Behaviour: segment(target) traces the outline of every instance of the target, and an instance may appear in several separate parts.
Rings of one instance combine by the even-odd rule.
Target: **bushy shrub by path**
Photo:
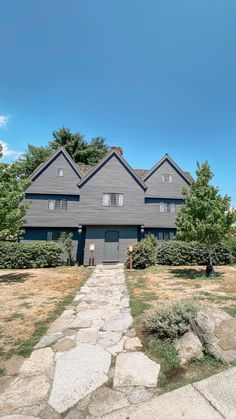
[[[35,243],[30,243],[26,244],[13,242],[0,242],[0,269],[16,269],[35,268],[54,267],[60,265],[60,256],[62,252],[61,248],[58,244],[54,243],[41,242]]]
[[[145,329],[148,333],[153,335],[157,338],[162,339],[166,339],[172,341],[176,338],[181,336],[189,330],[191,322],[199,309],[199,305],[195,301],[186,299],[188,300],[181,300],[175,303],[163,303],[155,305],[145,312],[142,322]]]

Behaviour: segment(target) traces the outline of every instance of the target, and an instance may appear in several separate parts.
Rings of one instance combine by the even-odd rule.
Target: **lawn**
[[[50,323],[63,311],[66,305],[70,304],[76,292],[89,275],[90,270],[82,267],[57,267],[59,268],[15,270],[0,270],[0,305],[1,309],[0,316],[0,375],[4,376],[18,367],[21,362],[21,357],[29,356],[34,346],[48,328]]]
[[[140,326],[143,313],[152,305],[157,302],[176,301],[185,298],[193,298],[203,305],[211,306],[220,308],[232,315],[236,315],[236,266],[224,266],[214,267],[218,275],[213,279],[207,279],[204,274],[204,267],[194,266],[177,266],[179,267],[159,265],[142,270],[126,271],[126,275],[127,283],[130,295],[130,303],[132,314],[135,320],[136,329],[149,355],[161,363],[163,374],[159,383],[165,390],[177,387],[191,381],[197,380],[226,368],[222,363],[205,356],[203,360],[179,367],[175,352],[169,345],[168,342],[154,341],[148,337]]]

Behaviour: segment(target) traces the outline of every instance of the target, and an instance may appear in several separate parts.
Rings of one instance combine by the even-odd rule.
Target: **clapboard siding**
[[[135,225],[142,224],[144,220],[144,190],[140,185],[117,158],[114,154],[85,184],[81,186],[80,190],[79,219],[79,223],[87,225],[102,225],[106,224],[125,225]],[[124,207],[103,207],[103,193],[124,193]]]
[[[177,213],[181,208],[183,204],[183,200],[181,199],[160,199],[162,198],[152,199],[146,198],[145,201],[145,221],[144,223],[145,227],[158,227],[175,228],[176,226],[175,222],[176,220]],[[176,213],[166,213],[160,212],[160,202],[164,202],[175,203],[176,207]]]
[[[145,196],[147,197],[174,198],[179,199],[183,198],[182,191],[183,187],[189,187],[189,185],[185,179],[181,176],[171,164],[168,160],[165,160],[157,170],[153,172],[153,173],[145,182],[147,188]],[[172,175],[172,183],[164,183],[162,180],[162,175],[167,174]]]
[[[75,171],[74,169],[63,153],[62,152],[56,156],[54,160],[51,161],[49,165],[44,168],[34,180],[33,178],[33,183],[29,187],[26,192],[29,193],[56,194],[68,194],[79,195],[79,189],[77,185],[80,179],[79,175]],[[64,176],[60,178],[57,174],[58,168],[63,168],[64,172]]]
[[[33,227],[78,227],[79,200],[80,196],[57,195],[51,194],[45,195],[47,194],[26,194],[26,199],[30,200],[30,205],[25,218],[26,221],[25,224],[26,227],[32,226]],[[49,211],[48,206],[48,201],[56,199],[67,199],[67,210],[55,211]]]
[[[108,231],[115,231],[119,232],[119,262],[123,263],[126,259],[127,255],[127,250],[129,245],[137,242],[138,232],[137,227],[131,226],[123,226],[125,227],[110,225],[112,226],[86,226],[86,236],[84,256],[84,264],[87,265],[89,264],[90,248],[90,244],[95,244],[94,259],[95,265],[103,263],[104,259],[104,247],[105,233]]]

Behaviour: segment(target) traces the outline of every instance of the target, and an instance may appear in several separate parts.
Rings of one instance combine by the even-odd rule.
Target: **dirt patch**
[[[5,375],[14,376],[21,365],[21,359],[16,357],[17,352],[24,342],[31,338],[35,331],[37,324],[45,322],[49,317],[66,298],[71,295],[77,290],[88,275],[88,270],[82,267],[57,267],[59,268],[39,269],[13,270],[0,270],[0,305],[1,309],[0,316],[0,370],[2,377],[2,382],[6,381]]]

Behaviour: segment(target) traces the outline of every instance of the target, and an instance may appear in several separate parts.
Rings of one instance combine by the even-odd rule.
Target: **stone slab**
[[[54,354],[51,348],[47,347],[48,348],[38,349],[33,351],[29,359],[26,360],[22,365],[20,369],[20,375],[25,376],[31,376],[41,374],[49,374],[53,366],[53,362]]]
[[[5,412],[25,406],[29,405],[33,405],[38,403],[42,401],[47,395],[50,387],[46,377],[42,376],[36,376],[34,377],[30,377],[18,378],[12,382],[12,383],[0,397],[0,412]]]
[[[81,344],[70,350],[59,357],[56,363],[53,385],[49,401],[49,403],[58,413],[62,413],[77,403],[83,398],[95,390],[107,381],[109,368],[111,363],[111,356],[109,353],[99,346],[88,344]]]
[[[115,410],[120,409],[129,405],[128,401],[125,395],[116,391],[110,389],[106,387],[102,387],[96,391],[92,396],[91,401],[88,408],[89,412],[92,416],[97,416],[107,414]]]
[[[113,317],[107,321],[103,327],[104,330],[109,331],[121,331],[125,332],[132,324],[133,323],[132,316],[129,314],[131,313],[122,313]]]
[[[208,378],[197,383],[194,383],[193,386],[204,395],[217,410],[222,413],[222,415],[228,419],[236,419],[236,366],[219,374],[214,375]]]
[[[140,386],[151,387],[156,387],[160,370],[160,365],[150,359],[142,352],[123,352],[118,355],[116,359],[115,369],[114,376],[114,387]]]
[[[97,419],[142,419],[146,418],[151,419],[184,419],[182,418],[191,419],[222,419],[222,415],[215,410],[206,399],[197,392],[190,384],[174,391],[153,398],[149,401],[140,405],[136,405],[105,415],[97,417]]]
[[[36,343],[35,349],[39,349],[50,346],[53,344],[62,337],[63,337],[63,334],[60,332],[56,332],[58,333],[54,333],[48,334],[43,336],[37,344]]]

